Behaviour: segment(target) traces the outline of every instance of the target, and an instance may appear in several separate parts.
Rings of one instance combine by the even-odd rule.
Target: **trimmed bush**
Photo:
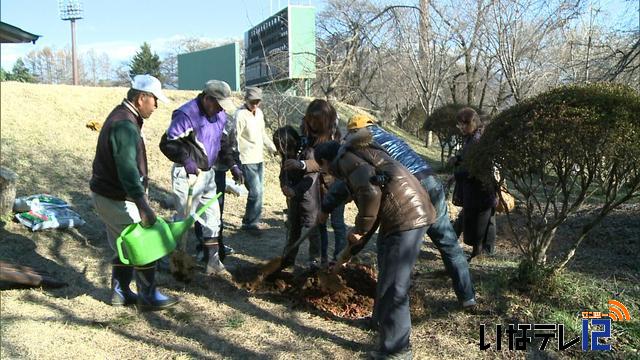
[[[557,88],[520,103],[498,114],[487,128],[481,140],[467,155],[468,165],[472,173],[479,177],[486,176],[479,171],[494,164],[499,171],[501,180],[508,182],[524,214],[515,234],[517,243],[527,260],[539,266],[549,266],[557,272],[564,268],[588,232],[613,209],[631,198],[639,196],[640,182],[640,96],[635,90],[623,85],[599,83],[586,85],[576,85]],[[567,250],[551,263],[547,262],[547,251],[554,239],[557,228],[589,198],[598,204],[597,216],[581,228]],[[508,214],[509,224],[514,228],[513,218]]]

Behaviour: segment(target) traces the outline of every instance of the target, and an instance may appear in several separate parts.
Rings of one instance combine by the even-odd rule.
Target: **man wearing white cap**
[[[200,94],[177,109],[173,112],[171,122],[160,143],[160,149],[174,164],[172,171],[172,186],[176,201],[177,214],[184,214],[189,188],[189,176],[198,175],[193,189],[193,200],[190,214],[214,197],[217,193],[214,167],[221,152],[221,141],[227,119],[227,113],[232,113],[235,109],[231,96],[231,89],[227,83],[219,80],[209,80]],[[201,225],[205,258],[207,262],[206,273],[214,274],[226,271],[217,250],[220,233],[220,211],[218,202],[214,202],[198,221]],[[235,178],[241,176],[241,169],[229,158],[229,166]]]
[[[111,286],[112,290],[111,305],[116,306],[131,305],[136,304],[142,310],[159,310],[175,304],[179,300],[164,295],[157,290],[155,278],[156,266],[155,262],[142,266],[136,266],[135,271],[138,293],[132,292],[129,286],[134,274],[134,267],[122,264],[115,251],[115,241],[124,228],[133,223],[141,222],[143,226],[153,225],[156,221],[156,215],[149,205],[147,197],[148,185],[148,170],[145,143],[141,133],[144,120],[150,117],[157,107],[157,101],[168,102],[161,89],[160,81],[151,75],[135,75],[126,98],[109,114],[102,127],[98,139],[90,186],[96,211],[107,228],[107,238],[115,254],[113,261]]]

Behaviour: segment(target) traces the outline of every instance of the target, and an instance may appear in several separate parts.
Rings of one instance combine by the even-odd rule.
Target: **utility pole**
[[[59,8],[60,16],[62,20],[69,20],[71,24],[72,57],[72,67],[73,85],[79,85],[79,80],[77,60],[76,44],[75,29],[75,21],[82,18],[83,11],[81,2],[78,0],[59,0],[58,4]]]

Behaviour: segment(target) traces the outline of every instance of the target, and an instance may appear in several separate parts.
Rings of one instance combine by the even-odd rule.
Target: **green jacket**
[[[90,187],[92,191],[108,198],[116,200],[131,200],[139,198],[145,194],[148,184],[148,170],[145,144],[141,136],[141,131],[143,120],[132,105],[126,100],[112,111],[107,118],[99,134],[95,157],[93,163],[93,169]]]

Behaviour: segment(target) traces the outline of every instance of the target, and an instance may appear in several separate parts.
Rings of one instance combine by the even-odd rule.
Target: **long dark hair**
[[[302,127],[303,134],[310,139],[312,146],[332,140],[336,130],[337,113],[335,109],[328,101],[320,99],[314,99],[308,106],[303,120]]]
[[[301,144],[302,140],[300,136],[294,127],[289,125],[277,128],[273,135],[273,141],[276,148],[280,155],[284,159],[294,159],[298,157]]]

